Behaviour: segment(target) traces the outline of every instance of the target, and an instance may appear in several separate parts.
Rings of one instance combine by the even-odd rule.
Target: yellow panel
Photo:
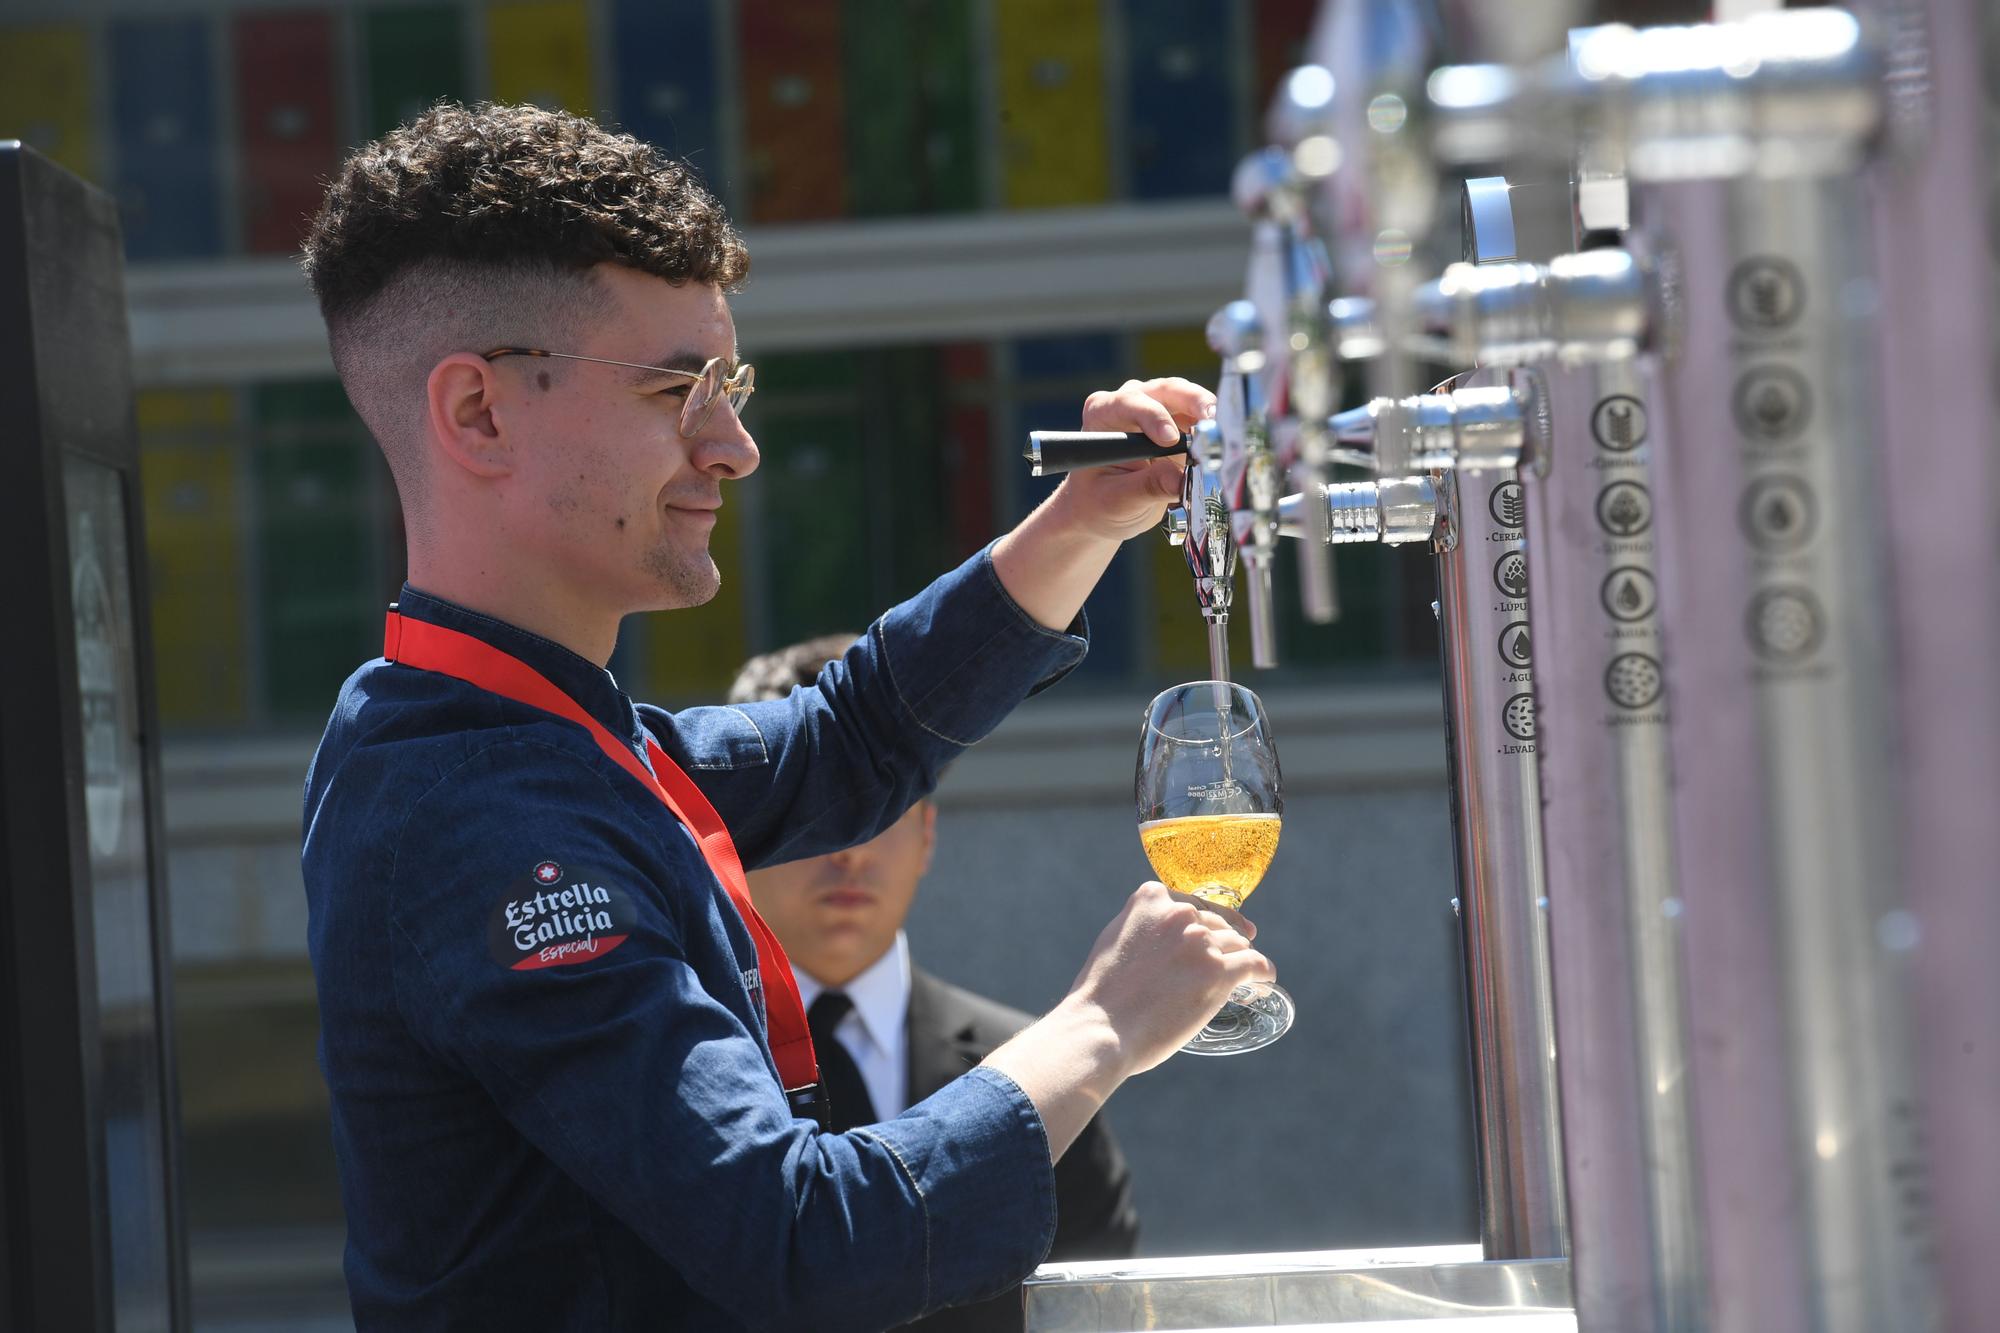
[[[747,655],[746,580],[742,533],[742,503],[727,489],[709,545],[723,580],[718,595],[703,606],[648,615],[641,624],[646,664],[644,699],[670,704],[719,703]]]
[[[1209,348],[1203,328],[1147,330],[1138,336],[1139,374],[1146,378],[1176,375],[1190,378],[1212,387],[1218,365],[1218,356]]]
[[[526,103],[591,115],[596,107],[587,5],[581,0],[538,0],[534,3],[493,4],[487,15],[491,97],[504,103]]]
[[[50,26],[0,30],[0,138],[18,137],[44,155],[85,178],[96,179],[98,164],[91,103],[90,54],[87,32],[82,28]]]
[[[150,390],[135,394],[135,413],[138,427],[142,434],[196,430],[213,432],[230,430],[234,422],[234,399],[230,391],[223,389],[172,391]]]
[[[996,0],[994,7],[998,93],[1001,107],[1000,152],[1006,204],[1026,208],[1102,202],[1110,197],[1110,161],[1107,141],[1103,38],[1098,4],[1065,0]]]
[[[139,395],[142,430],[141,470],[150,572],[158,697],[162,721],[170,725],[210,725],[240,722],[246,717],[248,661],[242,608],[247,591],[236,485],[234,438],[227,393],[202,391],[181,394],[154,392]]]

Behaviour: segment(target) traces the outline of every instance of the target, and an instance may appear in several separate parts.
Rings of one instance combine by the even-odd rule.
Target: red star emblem
[[[544,861],[536,866],[533,873],[538,883],[545,884],[553,884],[561,877],[562,871],[560,866],[552,861]]]

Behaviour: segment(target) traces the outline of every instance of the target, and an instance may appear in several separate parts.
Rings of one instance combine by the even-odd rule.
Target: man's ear
[[[506,476],[513,468],[512,445],[501,429],[495,411],[498,380],[491,363],[471,353],[453,353],[434,365],[426,382],[426,422],[431,439],[446,458],[464,470],[482,477]]]
[[[923,854],[920,874],[929,873],[936,842],[936,806],[933,800],[927,798],[920,802],[923,846]]]

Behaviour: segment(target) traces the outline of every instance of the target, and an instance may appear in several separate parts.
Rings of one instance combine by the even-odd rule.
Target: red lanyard
[[[473,636],[427,622],[405,618],[391,610],[386,619],[384,657],[390,661],[451,676],[490,692],[548,712],[585,727],[604,753],[642,783],[694,835],[705,861],[729,894],[754,939],[764,994],[772,1053],[787,1093],[809,1092],[819,1077],[804,1007],[786,953],[753,904],[739,858],[725,824],[696,786],[649,735],[647,743],[652,772],[634,753],[557,686],[518,658]],[[794,1105],[811,1107],[811,1099],[794,1097]]]

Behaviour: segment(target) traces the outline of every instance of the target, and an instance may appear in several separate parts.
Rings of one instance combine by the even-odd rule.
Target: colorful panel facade
[[[255,604],[265,709],[273,718],[322,718],[347,673],[379,650],[380,616],[393,591],[381,567],[380,519],[386,507],[387,470],[334,380],[263,383],[252,390],[251,478],[257,526],[255,541],[257,580]]]
[[[744,131],[743,210],[749,221],[761,223],[795,222],[838,217],[847,214],[847,110],[843,72],[842,5],[828,2],[805,5],[754,4],[739,6],[740,101]]]
[[[465,101],[471,93],[464,35],[465,19],[461,9],[451,3],[364,9],[360,18],[360,37],[366,74],[362,100],[361,133],[370,139],[409,121],[438,99]]]
[[[250,13],[236,16],[231,28],[236,74],[234,118],[239,138],[241,228],[245,250],[267,253],[294,253],[323,197],[324,182],[338,164],[344,136],[336,106],[332,16],[326,13]]]
[[[1126,45],[1125,107],[1130,195],[1139,199],[1214,195],[1228,180],[1240,154],[1233,66],[1235,57],[1233,6],[1226,0],[1122,0]]]
[[[134,403],[143,457],[141,472],[151,584],[156,686],[161,719],[167,726],[227,726],[247,721],[249,707],[248,644],[241,610],[245,580],[241,500],[238,482],[240,451],[235,394],[219,390],[141,392]]]
[[[1078,5],[1062,0],[1008,0],[993,6],[993,48],[999,104],[999,148],[1004,202],[1010,208],[1030,208],[1097,203],[1114,197],[1104,74],[1104,37],[1097,4]]]
[[[1254,0],[1254,14],[1251,104],[1254,117],[1253,126],[1261,127],[1263,118],[1280,79],[1292,69],[1305,62],[1307,43],[1321,0]]]
[[[723,197],[728,198],[728,180],[718,114],[721,93],[716,48],[718,38],[714,0],[614,0],[611,11],[617,119],[621,128],[692,164]]]
[[[845,73],[854,111],[848,118],[851,211],[859,217],[963,211],[981,206],[982,169],[972,6],[957,0],[844,0]]]
[[[214,71],[208,23],[200,18],[133,18],[108,24],[116,182],[128,258],[135,260],[207,258],[225,251]]]
[[[0,29],[0,137],[14,137],[85,179],[101,180],[92,98],[94,68],[89,31],[79,26],[52,26]]]
[[[490,95],[496,102],[528,104],[592,115],[597,108],[590,28],[590,7],[581,0],[533,0],[527,3],[495,3],[487,10],[487,39]]]

